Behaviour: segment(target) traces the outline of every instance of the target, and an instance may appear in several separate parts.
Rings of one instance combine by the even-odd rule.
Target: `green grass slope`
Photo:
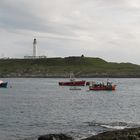
[[[35,59],[5,59],[7,60],[1,59],[0,62],[0,77],[68,77],[70,72],[74,73],[76,77],[140,77],[140,66],[138,65],[133,64],[129,63],[110,63],[100,58],[84,57],[68,57],[64,58],[55,58]]]

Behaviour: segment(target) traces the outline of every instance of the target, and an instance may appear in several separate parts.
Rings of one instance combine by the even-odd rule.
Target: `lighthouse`
[[[24,59],[42,59],[47,57],[44,55],[38,56],[37,53],[37,39],[35,37],[33,40],[33,48],[32,52],[33,50],[32,55],[30,55],[24,56]]]
[[[34,38],[33,43],[33,58],[36,58],[36,50],[37,42],[36,38]]]

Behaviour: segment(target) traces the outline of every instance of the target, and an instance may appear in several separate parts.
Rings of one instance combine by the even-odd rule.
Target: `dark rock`
[[[130,128],[128,129],[118,130],[112,131],[101,133],[97,135],[89,137],[85,139],[81,139],[84,140],[140,140],[140,128]]]
[[[64,134],[46,134],[48,135],[43,135],[38,138],[38,140],[73,140],[73,138]]]

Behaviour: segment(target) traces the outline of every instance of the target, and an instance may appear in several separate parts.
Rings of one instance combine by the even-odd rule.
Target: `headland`
[[[34,78],[38,77],[43,78],[64,78],[69,77],[70,72],[74,73],[75,77],[83,77],[88,78],[101,77],[105,77],[126,78],[140,78],[140,65],[138,65],[130,63],[118,63],[108,62],[100,58],[88,57],[80,56],[82,57],[71,56],[73,57],[69,57],[61,58],[62,57],[52,58],[32,59],[0,59],[0,77],[6,78],[23,77],[27,77]]]

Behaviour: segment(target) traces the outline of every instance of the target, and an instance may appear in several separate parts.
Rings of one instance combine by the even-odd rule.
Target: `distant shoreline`
[[[62,75],[64,76],[56,75],[46,75],[48,76],[44,75],[40,75],[42,76],[36,75],[27,75],[13,76],[14,75],[11,76],[7,75],[9,76],[4,75],[6,76],[3,75],[3,77],[1,74],[0,78],[70,78],[68,76]],[[128,75],[120,75],[122,76],[114,75],[109,76],[111,75],[106,76],[108,75],[104,76],[95,75],[97,76],[93,75],[95,76],[90,75],[92,76],[77,76],[75,77],[76,79],[81,78],[140,78],[140,75],[134,75],[136,76]]]
[[[72,73],[73,73],[76,78],[140,78],[140,65],[137,65],[129,63],[114,63],[108,62],[100,58],[88,57],[67,57],[63,58],[55,58],[35,59],[14,59],[0,60],[0,77],[3,78],[69,78],[71,72]]]

